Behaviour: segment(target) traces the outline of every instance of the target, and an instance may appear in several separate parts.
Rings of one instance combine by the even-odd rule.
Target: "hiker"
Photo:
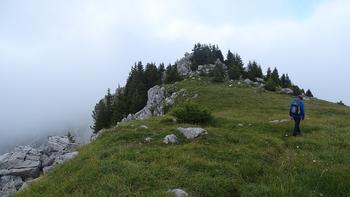
[[[290,117],[294,118],[295,124],[293,132],[293,136],[301,135],[300,124],[301,120],[304,120],[305,117],[304,108],[303,96],[301,95],[300,94],[297,98],[293,99],[290,105],[290,109],[289,113]]]

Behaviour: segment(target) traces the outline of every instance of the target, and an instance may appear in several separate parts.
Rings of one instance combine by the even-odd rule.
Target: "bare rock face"
[[[185,56],[181,59],[176,62],[178,73],[182,76],[186,76],[190,74],[191,72],[191,60],[192,54],[186,53],[185,52]]]
[[[69,152],[74,151],[77,145],[73,143],[70,142],[68,136],[50,136],[48,140],[48,146],[52,152]]]
[[[0,178],[0,196],[3,197],[7,197],[16,192],[20,189],[23,184],[23,182],[21,178],[17,176],[3,176],[1,177]]]
[[[165,88],[157,85],[148,90],[148,100],[146,105],[143,109],[138,112],[134,114],[129,114],[128,117],[123,119],[122,122],[128,122],[134,120],[140,120],[148,118],[152,116],[159,116],[164,115],[164,108],[165,92]]]
[[[9,175],[22,177],[23,178],[38,177],[40,174],[41,160],[40,162],[41,157],[41,153],[36,149],[35,149],[30,146],[20,146],[15,148],[14,152],[3,154],[5,155],[0,156],[0,176],[7,176]]]
[[[193,139],[199,137],[199,136],[207,134],[207,131],[205,129],[199,128],[183,128],[179,127],[178,130],[188,139]]]

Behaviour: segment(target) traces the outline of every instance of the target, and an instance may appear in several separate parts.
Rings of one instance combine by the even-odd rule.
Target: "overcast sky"
[[[350,105],[350,95],[348,77],[350,66],[348,57],[350,45],[350,1],[342,0],[250,0],[222,0],[210,1],[196,0],[192,1],[184,0],[59,0],[0,0],[0,7],[0,122],[0,145],[13,144],[20,141],[18,135],[29,139],[39,138],[43,133],[48,134],[75,128],[87,129],[91,120],[91,111],[95,103],[106,92],[107,88],[115,89],[119,83],[123,86],[131,66],[137,61],[174,63],[197,42],[218,44],[225,54],[228,49],[240,54],[245,61],[256,60],[264,68],[277,66],[280,72],[287,73],[295,83],[306,89],[310,88],[317,97],[332,101],[342,100]]]

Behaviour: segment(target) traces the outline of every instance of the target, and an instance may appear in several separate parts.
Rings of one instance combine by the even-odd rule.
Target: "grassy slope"
[[[206,127],[208,135],[192,141],[187,140],[176,131],[176,127],[189,125],[173,124],[166,121],[166,117],[154,118],[147,120],[134,122],[111,129],[96,141],[80,148],[80,154],[76,159],[56,168],[54,172],[36,182],[28,189],[16,196],[167,196],[166,190],[173,188],[182,188],[193,196],[318,196],[322,193],[326,196],[345,196],[350,194],[350,108],[321,101],[306,101],[307,117],[302,126],[303,137],[283,137],[291,131],[292,122],[275,125],[267,122],[271,120],[288,118],[288,107],[291,97],[274,93],[266,92],[255,89],[196,81],[184,81],[177,85],[188,89],[192,94],[198,93],[199,97],[194,101],[208,107],[217,119],[217,125]],[[180,143],[176,145],[164,145],[161,138],[172,133],[180,137]],[[153,141],[149,144],[143,143],[144,137],[152,137]],[[143,124],[147,125],[149,129],[138,128]],[[238,127],[237,123],[243,123],[244,127]]]

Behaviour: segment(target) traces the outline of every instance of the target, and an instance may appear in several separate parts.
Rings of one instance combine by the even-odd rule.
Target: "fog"
[[[197,42],[218,44],[225,54],[228,49],[239,53],[245,61],[257,60],[264,68],[277,66],[281,72],[288,73],[294,82],[305,88],[310,88],[317,97],[335,102],[341,100],[350,105],[350,92],[346,91],[348,83],[346,79],[350,69],[347,54],[350,44],[350,12],[350,3],[346,1],[319,1],[315,0],[299,2],[287,0],[253,1],[231,1],[223,0],[209,3],[201,1],[165,1],[151,0],[147,1],[71,0],[54,1],[32,0],[27,1],[15,0],[6,0],[0,2],[0,136],[0,154],[19,144],[24,144],[44,139],[49,135],[62,134],[70,131],[85,137],[89,135],[91,122],[91,112],[95,104],[106,92],[107,88],[115,89],[118,85],[124,84],[131,66],[137,61],[173,63]]]

